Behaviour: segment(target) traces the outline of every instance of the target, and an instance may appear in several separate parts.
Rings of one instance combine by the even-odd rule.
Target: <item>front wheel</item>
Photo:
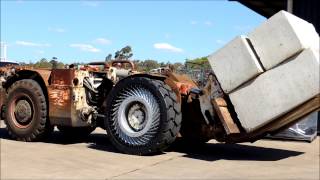
[[[132,77],[120,81],[114,88],[108,97],[105,123],[107,131],[111,141],[116,147],[116,148],[125,153],[143,155],[161,151],[168,147],[175,139],[180,129],[181,123],[181,106],[177,101],[177,97],[170,87],[163,82],[158,80],[153,80],[142,77]]]
[[[8,90],[8,96],[6,104],[6,109],[5,122],[7,126],[7,129],[12,138],[22,141],[35,141],[48,135],[53,129],[47,119],[47,106],[45,96],[41,88],[37,82],[33,80],[27,79],[16,81]]]

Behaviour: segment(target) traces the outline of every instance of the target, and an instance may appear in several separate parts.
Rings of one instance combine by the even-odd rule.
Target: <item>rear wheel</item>
[[[105,123],[107,131],[112,143],[121,151],[125,153],[142,155],[164,150],[166,148],[175,140],[176,136],[179,131],[181,122],[181,110],[180,105],[177,101],[177,97],[170,87],[161,81],[140,77],[132,77],[121,81],[116,85],[108,97],[106,117]]]
[[[19,80],[10,87],[8,91],[8,96],[6,104],[6,109],[5,122],[7,126],[7,129],[12,138],[23,141],[33,141],[38,140],[43,137],[49,134],[53,129],[51,125],[47,121],[47,107],[46,100],[41,88],[37,82],[33,80]]]

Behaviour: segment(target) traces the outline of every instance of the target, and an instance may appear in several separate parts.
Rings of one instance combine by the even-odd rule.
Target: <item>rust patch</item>
[[[178,101],[180,104],[181,100],[181,95],[187,95],[192,88],[197,88],[197,86],[195,82],[187,76],[185,75],[179,75],[168,71],[166,74],[167,78],[165,79],[165,83],[169,86],[170,86],[173,91],[174,91],[178,98]]]
[[[0,89],[0,114],[2,111],[2,107],[4,104],[4,102],[6,98],[6,94],[5,89],[4,90],[1,86]]]
[[[54,124],[71,125],[71,114],[72,92],[72,83],[75,76],[75,70],[73,69],[53,69],[51,73],[50,84],[48,87],[49,109],[49,115],[51,123]]]
[[[50,103],[55,106],[65,106],[66,102],[68,102],[69,101],[71,97],[70,96],[70,87],[66,86],[52,85],[49,89],[49,95]]]
[[[75,127],[82,126],[87,126],[89,122],[79,120],[79,114],[84,107],[88,107],[86,100],[85,91],[84,87],[82,87],[83,82],[83,78],[89,75],[87,71],[80,71],[72,69],[57,69],[52,71],[51,79],[50,80],[51,84],[48,87],[49,109],[50,123],[58,125],[63,125]],[[78,83],[73,83],[75,78],[78,78]]]
[[[70,121],[71,118],[71,88],[70,86],[56,85],[51,85],[49,86],[48,87],[49,109],[49,114],[50,120],[52,124],[56,124],[59,122],[56,122],[62,120],[65,122],[61,122],[58,124],[64,124]],[[65,121],[68,119],[69,121]]]
[[[53,69],[51,73],[51,79],[50,84],[59,85],[72,85],[72,82],[74,78],[75,74],[75,70],[73,69]]]

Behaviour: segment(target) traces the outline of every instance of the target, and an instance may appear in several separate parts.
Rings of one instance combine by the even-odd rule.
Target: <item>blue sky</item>
[[[103,60],[107,54],[112,53],[127,45],[132,46],[134,55],[132,59],[153,59],[163,62],[183,62],[187,58],[193,58],[205,56],[213,52],[238,35],[245,34],[265,20],[266,19],[237,2],[221,1],[115,1],[41,1],[19,0],[15,1],[1,0],[1,42],[8,44],[8,59],[23,62],[36,61],[43,57],[50,59],[55,56],[65,63],[76,62],[88,62],[92,60]]]

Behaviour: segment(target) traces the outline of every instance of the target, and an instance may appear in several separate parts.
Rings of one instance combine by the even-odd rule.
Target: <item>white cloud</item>
[[[166,43],[156,43],[153,45],[155,49],[167,50],[168,51],[180,53],[183,52],[183,49],[175,47],[173,45]]]
[[[93,42],[95,43],[103,45],[108,45],[112,43],[112,41],[108,39],[102,38],[98,38]]]
[[[191,25],[196,25],[198,22],[194,20],[193,20],[191,21],[190,22]]]
[[[101,52],[101,50],[96,48],[93,46],[89,44],[84,44],[78,43],[80,44],[70,44],[70,47],[77,48],[83,51],[96,53]]]
[[[208,26],[212,26],[214,24],[210,21],[205,21],[204,24]]]
[[[51,45],[47,43],[38,43],[23,41],[16,41],[16,44],[21,46],[36,47],[50,47]]]
[[[47,29],[52,32],[63,33],[67,31],[63,28],[57,27],[54,28],[50,27]]]

